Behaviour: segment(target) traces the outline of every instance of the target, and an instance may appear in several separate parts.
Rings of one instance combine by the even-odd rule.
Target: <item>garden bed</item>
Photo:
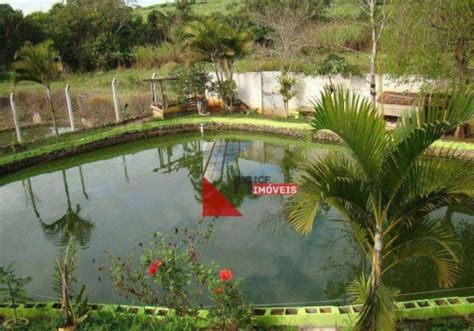
[[[323,306],[287,307],[254,307],[252,321],[254,327],[273,329],[273,327],[291,326],[296,327],[309,326],[320,327],[351,326],[361,311],[361,305],[332,306],[327,304]],[[462,318],[465,323],[470,323],[474,316],[474,296],[467,297],[452,297],[429,299],[421,299],[410,301],[397,302],[397,316],[403,325],[424,325],[434,319],[448,319],[447,324],[451,318]],[[170,309],[162,307],[146,306],[134,306],[111,304],[89,304],[92,319],[99,319],[101,315],[131,316],[135,319],[153,317],[159,320],[164,320],[168,317],[174,315]],[[33,302],[18,305],[17,310],[20,316],[32,319],[45,318],[54,319],[59,316],[61,304],[53,302]],[[208,314],[208,310],[200,310],[198,316],[200,328],[207,329],[206,318]],[[14,310],[8,305],[2,304],[0,308],[0,316],[11,317]],[[460,325],[459,320],[455,324]]]

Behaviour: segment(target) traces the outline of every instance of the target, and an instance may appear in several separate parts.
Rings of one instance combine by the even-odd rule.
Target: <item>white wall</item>
[[[266,113],[283,114],[283,100],[279,92],[280,87],[278,81],[279,72],[273,71],[271,72],[254,72],[238,73],[234,74],[234,78],[237,84],[237,93],[239,98],[251,108],[262,109],[262,80],[263,82],[263,108]],[[295,97],[291,100],[289,106],[291,110],[295,110],[301,107],[311,107],[311,101],[318,98],[325,85],[329,84],[329,80],[327,76],[306,76],[303,74],[295,74],[298,79],[295,89],[297,93]],[[346,77],[337,76],[332,78],[334,84],[344,86],[368,98],[370,98],[368,74],[364,77],[360,76]],[[421,82],[406,83],[392,79],[388,76],[383,76],[382,87],[380,77],[377,78],[377,93],[384,91],[407,92],[418,92],[422,84]]]

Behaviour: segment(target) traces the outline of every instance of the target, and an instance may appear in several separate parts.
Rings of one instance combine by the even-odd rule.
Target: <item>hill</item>
[[[240,1],[236,0],[201,0],[191,4],[192,9],[196,14],[204,16],[210,15],[217,12],[222,13],[228,11],[231,5],[239,5]],[[136,9],[139,14],[146,18],[151,11],[155,10],[159,10],[165,12],[172,10],[175,5],[173,1],[168,3],[160,4],[144,7],[140,7]]]

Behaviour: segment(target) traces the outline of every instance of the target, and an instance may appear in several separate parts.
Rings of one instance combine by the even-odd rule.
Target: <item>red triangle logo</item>
[[[202,188],[203,204],[202,217],[214,217],[219,216],[236,217],[243,216],[228,199],[210,182],[203,176]]]

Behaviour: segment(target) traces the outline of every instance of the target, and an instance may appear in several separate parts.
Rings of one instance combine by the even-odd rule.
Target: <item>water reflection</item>
[[[56,252],[55,245],[66,244],[69,236],[73,233],[84,248],[78,254],[77,282],[86,284],[92,301],[120,301],[109,283],[96,281],[103,276],[98,270],[98,265],[106,263],[104,250],[123,256],[149,239],[151,234],[157,231],[165,233],[182,226],[192,226],[201,214],[201,188],[203,176],[213,181],[220,191],[236,205],[244,216],[240,218],[222,218],[216,221],[215,235],[204,258],[234,270],[236,275],[245,279],[244,286],[248,299],[255,303],[313,302],[320,300],[344,298],[345,284],[366,269],[366,262],[353,238],[348,224],[339,220],[341,216],[328,207],[319,215],[312,236],[303,238],[294,233],[282,217],[281,210],[285,199],[280,196],[251,196],[245,190],[234,192],[234,180],[236,176],[270,176],[272,182],[294,181],[296,165],[302,157],[317,157],[328,153],[328,147],[279,144],[272,139],[238,140],[215,139],[207,142],[195,137],[184,137],[180,143],[158,139],[146,140],[109,148],[48,164],[0,181],[0,257],[0,265],[16,259],[19,273],[29,274],[36,269],[30,293],[46,296],[51,295],[51,271]],[[446,212],[465,244],[464,273],[459,286],[472,286],[474,275],[474,253],[469,253],[468,245],[474,245],[473,215],[460,217],[460,209]],[[423,289],[437,289],[437,283],[426,280],[431,276],[429,267],[420,263],[415,265],[401,266],[386,279],[406,293],[416,288],[414,284],[423,285]],[[26,207],[24,201],[25,195],[29,201]],[[460,225],[462,217],[467,225]]]
[[[64,191],[66,196],[67,209],[66,212],[63,216],[49,224],[40,218],[41,226],[47,238],[56,244],[56,245],[66,246],[73,235],[82,247],[85,247],[89,241],[94,225],[89,219],[80,215],[81,211],[81,207],[80,204],[76,204],[75,209],[73,209],[70,196],[66,173],[66,170],[61,170],[64,187]],[[82,185],[83,192],[87,199],[89,198],[85,192],[85,187]],[[80,171],[81,177],[81,183],[83,183],[82,171]]]

